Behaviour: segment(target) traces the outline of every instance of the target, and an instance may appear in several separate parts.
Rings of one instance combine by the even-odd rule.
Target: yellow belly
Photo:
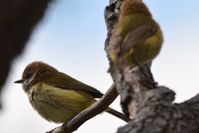
[[[141,43],[137,48],[137,49],[133,50],[135,51],[132,56],[137,60],[140,65],[142,65],[148,63],[154,59],[159,53],[161,49],[163,41],[163,39],[162,34],[160,30],[158,30],[155,34],[144,41],[142,45]]]
[[[35,110],[37,110],[39,114],[47,120],[52,121],[56,123],[63,123],[70,120],[72,118],[77,114],[95,102],[95,99],[89,95],[83,92],[70,90],[66,90],[47,85],[48,84],[41,83],[35,84],[37,85],[32,86],[29,92],[29,100]]]

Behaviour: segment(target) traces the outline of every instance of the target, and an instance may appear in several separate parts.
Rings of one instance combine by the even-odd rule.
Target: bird
[[[116,64],[118,64],[118,62],[123,65],[127,65],[132,67],[144,65],[151,62],[159,53],[162,47],[163,41],[163,35],[159,25],[153,18],[147,7],[142,1],[143,0],[122,0],[118,21],[113,27],[112,36],[110,40],[110,49],[109,56],[112,62]]]
[[[21,83],[23,89],[28,96],[29,101],[34,109],[45,119],[48,121],[51,121],[55,123],[64,123],[69,121],[75,116],[82,111],[87,108],[91,105],[96,102],[96,98],[100,98],[104,95],[101,92],[94,88],[77,80],[66,74],[59,71],[53,67],[47,64],[40,61],[34,61],[26,66],[23,72],[22,77],[20,80],[15,81],[15,83]],[[109,107],[105,111],[127,122],[129,118],[123,114]]]

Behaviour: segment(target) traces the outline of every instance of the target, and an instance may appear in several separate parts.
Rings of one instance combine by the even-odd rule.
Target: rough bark
[[[171,90],[166,87],[157,85],[154,80],[150,70],[150,64],[143,66],[134,67],[130,68],[125,66],[116,66],[109,59],[110,66],[109,71],[112,77],[121,98],[121,104],[123,111],[126,115],[130,115],[132,119],[128,124],[118,129],[118,133],[198,133],[199,131],[198,127],[199,123],[198,117],[199,115],[199,95],[183,103],[177,104],[172,102],[175,97],[175,93]],[[109,6],[106,7],[105,12],[105,18],[107,26],[108,31],[107,38],[105,44],[105,50],[108,56],[109,55],[109,43],[113,30],[114,25],[117,24],[119,9],[122,1],[118,0],[110,0]],[[122,65],[121,63],[116,65]]]
[[[19,0],[21,1],[13,0],[0,0],[0,19],[1,17],[0,26],[0,54],[1,52],[0,61],[1,62],[0,69],[1,72],[0,77],[0,94],[2,89],[10,70],[11,64],[14,58],[22,53],[23,50],[32,32],[32,31],[36,25],[41,19],[43,17],[48,4],[51,0]]]

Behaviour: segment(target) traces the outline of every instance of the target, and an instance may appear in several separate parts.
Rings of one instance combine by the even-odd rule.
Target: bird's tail
[[[107,112],[120,119],[121,119],[126,122],[130,121],[130,118],[125,115],[124,114],[117,111],[109,107],[110,108],[106,109],[106,113]]]

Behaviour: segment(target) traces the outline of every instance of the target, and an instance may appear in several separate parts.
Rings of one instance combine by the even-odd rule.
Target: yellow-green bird
[[[112,44],[110,53],[110,59],[114,62],[121,62],[127,65],[131,65],[133,66],[138,65],[142,65],[148,63],[157,56],[160,51],[163,41],[163,36],[159,26],[154,20],[148,9],[142,1],[143,0],[123,0],[121,5],[118,23],[115,28],[117,28],[116,29],[113,34],[113,39],[115,39],[111,41]],[[112,42],[116,43],[114,45]],[[117,41],[120,40],[120,42]]]
[[[95,98],[99,98],[103,96],[101,92],[92,87],[81,82],[57,70],[51,66],[42,62],[35,61],[26,66],[21,79],[14,82],[17,83],[22,83],[23,89],[27,94],[30,102],[34,109],[37,110],[40,115],[48,121],[52,121],[56,123],[63,123],[68,121],[80,112],[88,107],[95,102],[96,102]],[[126,116],[110,108],[109,107],[106,111],[125,121],[130,120]]]

